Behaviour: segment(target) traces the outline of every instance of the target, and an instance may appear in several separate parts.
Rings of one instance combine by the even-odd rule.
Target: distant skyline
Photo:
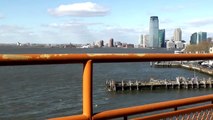
[[[141,34],[149,34],[149,24],[150,16],[158,16],[159,22],[159,29],[165,29],[166,35],[166,39],[171,39],[176,28],[181,28],[182,32],[182,38],[189,43],[190,37],[192,33],[201,31],[206,32],[208,37],[213,37],[213,17],[212,13],[213,9],[211,0],[207,0],[203,1],[199,0],[177,0],[173,1],[165,0],[133,0],[91,0],[37,0],[33,1],[27,0],[15,0],[11,1],[5,0],[1,0],[0,5],[0,43],[15,43],[19,42],[24,43],[78,43],[90,43],[101,40],[108,41],[111,37],[116,41],[138,44],[138,39]]]

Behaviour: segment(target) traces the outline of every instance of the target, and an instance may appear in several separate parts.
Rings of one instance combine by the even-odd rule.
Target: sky
[[[195,32],[201,32],[199,31],[207,32],[207,37],[213,37],[213,13],[212,0],[135,0],[0,0],[0,43],[15,43],[19,42],[24,43],[35,43],[66,44],[71,43],[76,44],[80,43],[82,44],[95,42],[101,40],[107,42],[111,37],[116,41],[138,44],[140,35],[149,34],[149,24],[150,16],[158,16],[159,20],[159,29],[166,29],[166,39],[171,39],[173,35],[175,28],[181,28],[182,32],[183,40],[189,41],[191,34]]]

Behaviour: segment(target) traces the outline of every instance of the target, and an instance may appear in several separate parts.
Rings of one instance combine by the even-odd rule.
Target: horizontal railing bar
[[[213,104],[209,104],[207,105],[199,106],[190,108],[186,108],[181,110],[174,111],[158,114],[153,115],[149,116],[145,116],[145,117],[130,119],[133,120],[157,120],[171,117],[181,115],[183,115],[195,112],[199,112],[203,110],[213,109],[211,108],[213,108]]]
[[[85,115],[81,114],[83,115],[76,115],[63,117],[53,118],[47,119],[50,120],[88,120],[89,118]]]
[[[11,65],[28,65],[47,64],[58,64],[77,63],[83,63],[89,60],[91,60],[95,63],[102,63],[121,62],[139,62],[158,61],[164,61],[183,60],[208,60],[213,59],[213,54],[140,54],[131,53],[127,54],[0,54],[0,66]]]
[[[125,116],[134,115],[142,113],[152,112],[154,111],[167,109],[171,108],[180,107],[182,106],[194,104],[201,103],[213,100],[213,94],[211,94],[209,95],[202,96],[187,98],[183,99],[175,100],[168,101],[155,103],[132,107],[117,109],[104,111],[96,114],[93,116],[93,120],[97,120],[108,119],[121,117]]]

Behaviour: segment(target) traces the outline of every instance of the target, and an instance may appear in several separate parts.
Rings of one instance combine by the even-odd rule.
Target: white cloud
[[[125,42],[129,43],[133,43],[137,44],[138,42],[138,36],[142,33],[143,33],[141,29],[139,28],[122,27],[118,26],[110,25],[106,25],[102,23],[89,23],[85,22],[69,21],[70,22],[62,23],[54,23],[47,25],[45,25],[43,26],[52,31],[53,29],[58,32],[50,35],[55,36],[57,37],[53,38],[55,37],[50,38],[49,36],[49,39],[55,39],[54,41],[60,40],[59,38],[63,39],[65,41],[73,43],[91,43],[99,40],[103,40],[107,42],[110,38],[114,38],[116,42],[117,41]],[[44,36],[47,36],[47,33],[45,33],[46,35]]]
[[[168,19],[161,19],[159,20],[160,24],[166,24],[167,25],[173,23],[173,20],[166,18]]]
[[[89,23],[76,21],[74,20],[75,21],[71,21],[64,23],[51,23],[47,25],[42,25],[46,27],[59,28],[63,29],[66,28],[76,27],[79,26],[77,27],[85,26],[89,26],[100,25],[103,23]]]
[[[187,24],[192,25],[190,26],[198,27],[208,25],[213,25],[213,18],[203,18],[199,19],[194,19],[187,22]]]
[[[165,12],[174,12],[182,10],[185,8],[183,5],[178,5],[174,6],[164,6],[158,10]]]
[[[78,3],[63,5],[61,5],[56,8],[52,9],[53,8],[49,9],[48,8],[48,12],[53,15],[56,16],[70,16],[85,17],[102,16],[104,16],[108,14],[109,13],[109,9],[100,5],[99,5],[95,3],[89,2],[85,2],[83,3]]]
[[[33,28],[28,28],[20,26],[6,25],[0,25],[0,42],[5,43],[14,43],[18,42],[25,43],[91,43],[99,40],[103,40],[107,43],[110,38],[114,38],[115,41],[119,41],[129,43],[133,43],[138,44],[138,39],[143,30],[139,27],[134,28],[132,27],[127,27],[111,25],[106,25],[102,23],[92,23],[86,22],[79,20],[77,21],[73,20],[75,21],[70,21],[62,23],[53,23],[46,25],[42,25],[42,27],[36,30],[38,30],[38,31],[31,29]]]
[[[99,38],[100,38],[106,41],[107,43],[110,38],[114,38],[115,41],[125,42],[127,43],[131,43],[138,44],[139,35],[140,35],[145,32],[145,30],[142,31],[144,32],[142,32],[140,28],[123,27],[118,26],[109,26],[102,29],[103,30],[98,31]]]
[[[36,36],[34,32],[33,32],[28,28],[23,27],[19,26],[11,25],[0,25],[0,41],[3,43],[15,43],[19,41],[22,42],[39,42],[37,41],[33,41],[36,40]]]

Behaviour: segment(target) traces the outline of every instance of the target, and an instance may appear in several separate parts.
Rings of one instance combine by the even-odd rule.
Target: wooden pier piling
[[[195,78],[187,79],[183,77],[177,77],[176,80],[158,80],[150,79],[150,81],[140,81],[136,80],[120,81],[113,81],[115,80],[106,81],[106,86],[109,92],[110,91],[129,91],[136,90],[138,91],[143,90],[147,90],[164,89],[180,89],[185,88],[183,89],[207,88],[212,88],[213,80],[213,79],[209,78],[210,79],[199,79]]]

